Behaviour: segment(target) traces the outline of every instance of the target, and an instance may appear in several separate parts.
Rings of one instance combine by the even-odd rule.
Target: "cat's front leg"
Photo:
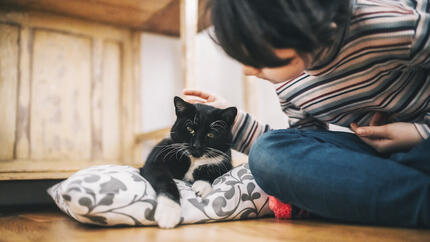
[[[192,186],[192,190],[196,192],[197,195],[201,197],[205,197],[207,195],[212,191],[212,187],[210,183],[207,181],[202,180],[198,180],[194,182]]]
[[[181,208],[180,203],[179,203],[174,200],[163,194],[159,194],[157,198],[157,206],[155,212],[154,217],[158,224],[160,228],[173,228],[177,226],[180,222],[181,220]]]
[[[151,184],[157,195],[157,204],[155,211],[154,217],[160,228],[173,228],[181,222],[181,214],[180,195],[178,189],[169,172],[166,168],[165,163],[157,160],[157,151],[155,148],[149,156],[143,168],[140,169],[140,174]]]

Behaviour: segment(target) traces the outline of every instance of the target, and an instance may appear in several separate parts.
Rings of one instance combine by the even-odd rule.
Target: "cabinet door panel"
[[[123,164],[141,167],[141,147],[135,144],[135,133],[139,131],[140,121],[139,83],[140,65],[140,33],[127,29],[39,11],[4,9],[0,9],[0,180],[27,179],[47,179],[65,177],[76,171],[89,166],[104,164]]]
[[[121,68],[121,63],[122,49],[120,43],[111,41],[105,41],[103,45],[103,81],[102,118],[103,156],[105,159],[112,160],[119,159],[120,155],[120,123],[119,119],[120,115],[120,98],[119,94],[120,92]]]
[[[91,155],[90,95],[91,91],[91,57],[92,43],[90,38],[57,32],[41,30],[34,31],[31,83],[31,113],[30,117],[31,141],[31,158],[49,160],[89,160]]]
[[[16,113],[17,97],[18,69],[17,62],[18,64],[19,27],[5,24],[0,24],[0,101],[0,160],[9,160],[14,158],[14,150],[16,127]]]

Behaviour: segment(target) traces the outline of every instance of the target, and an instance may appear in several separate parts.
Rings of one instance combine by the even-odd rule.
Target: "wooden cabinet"
[[[201,30],[208,26],[209,22],[204,12],[206,0],[100,0],[96,1],[78,0],[63,1],[53,0],[0,0],[0,180],[39,179],[49,179],[64,178],[82,168],[100,164],[123,164],[138,167],[142,166],[142,142],[150,137],[156,137],[167,130],[156,131],[148,134],[140,134],[141,114],[140,83],[141,31],[149,31],[176,36],[180,35],[182,44],[182,74],[185,83],[193,83],[195,36],[197,29]]]
[[[106,24],[85,21],[74,18],[30,10],[4,10],[0,11],[0,180],[15,179],[44,179],[65,177],[77,170],[94,164],[112,163],[138,166],[142,165],[139,146],[135,144],[135,135],[139,131],[140,119],[139,77],[140,69],[140,33],[127,28],[114,27]]]

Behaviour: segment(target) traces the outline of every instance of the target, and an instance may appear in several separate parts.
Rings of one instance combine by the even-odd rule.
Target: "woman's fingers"
[[[352,130],[356,133],[356,129],[357,130],[359,126],[358,127],[357,123],[351,123],[350,126]]]
[[[206,103],[207,101],[207,100],[197,97],[186,96],[185,95],[184,100],[187,102],[192,104],[201,103]]]
[[[206,100],[210,99],[212,95],[208,93],[198,90],[188,89],[184,89],[183,92],[184,95],[193,96],[201,98]]]
[[[356,130],[356,132],[358,135],[367,137],[372,138],[387,138],[387,140],[390,136],[390,135],[385,125],[381,125],[383,126],[373,126],[361,127]]]
[[[376,139],[383,138],[388,139],[390,138],[390,134],[388,130],[386,125],[378,126],[366,126],[360,127],[355,123],[351,123],[350,126],[353,131],[358,135],[362,137],[367,137],[372,139]]]
[[[213,94],[199,90],[189,89],[184,89],[182,93],[186,96],[183,98],[187,101],[191,103],[203,103],[218,108],[226,108],[230,106],[228,102],[223,98]]]

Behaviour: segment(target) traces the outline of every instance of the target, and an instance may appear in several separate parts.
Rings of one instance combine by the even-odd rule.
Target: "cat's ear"
[[[185,101],[179,97],[177,96],[174,97],[174,102],[176,114],[178,116],[182,116],[186,115],[195,110],[195,107],[191,104]]]
[[[236,117],[237,113],[237,108],[235,107],[231,107],[221,110],[221,115],[222,119],[228,123],[230,125],[232,125]]]

